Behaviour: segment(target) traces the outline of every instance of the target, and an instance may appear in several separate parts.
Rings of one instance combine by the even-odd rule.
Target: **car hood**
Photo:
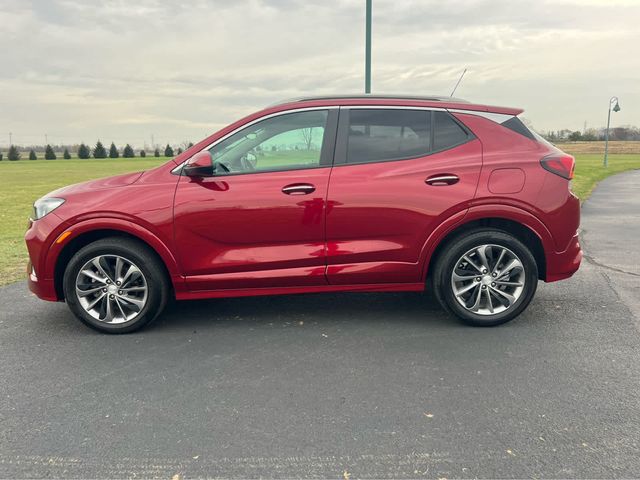
[[[142,175],[144,171],[131,173],[93,180],[66,186],[49,193],[47,196],[52,197],[58,196],[63,197],[69,194],[81,193],[98,190],[107,189],[126,186],[135,183]]]

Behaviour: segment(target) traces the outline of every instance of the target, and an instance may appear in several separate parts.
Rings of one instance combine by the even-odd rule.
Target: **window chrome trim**
[[[498,124],[501,124],[509,120],[515,116],[510,114],[503,114],[491,112],[478,111],[459,109],[449,109],[448,111],[451,113],[457,113],[468,114],[485,118]]]
[[[339,108],[352,110],[357,109],[371,109],[380,110],[384,109],[403,110],[409,110],[432,111],[440,111],[447,112],[448,110],[442,107],[431,107],[415,106],[393,105],[343,105]]]
[[[188,160],[197,154],[210,149],[240,131],[264,120],[292,113],[296,113],[308,111],[327,110],[339,110],[340,106],[320,106],[316,107],[307,107],[284,110],[265,115],[251,121],[240,126],[223,136],[217,139],[206,146],[186,159],[181,163],[171,170],[172,174],[180,175],[182,169]],[[251,172],[255,174],[260,172]]]
[[[336,146],[333,165],[335,167],[394,162],[424,158],[453,149],[471,142],[478,138],[467,126],[453,115],[451,115],[450,109],[438,107],[404,106],[388,105],[383,106],[373,105],[341,105],[340,118],[337,131]],[[345,114],[352,109],[387,109],[410,110],[422,110],[431,111],[431,146],[434,147],[434,112],[438,111],[447,113],[458,126],[467,134],[467,138],[460,142],[438,149],[434,149],[426,153],[415,156],[392,158],[373,161],[349,162],[346,161],[347,149],[346,139],[344,131],[348,126],[341,123],[347,122],[348,118]]]
[[[267,119],[291,113],[295,113],[307,111],[328,110],[353,109],[385,109],[408,110],[416,110],[437,111],[467,113],[474,113],[472,111],[453,109],[448,109],[444,107],[418,106],[398,105],[386,105],[364,104],[362,105],[337,105],[310,107],[294,108],[276,112],[260,117],[240,126],[222,137],[212,142],[188,158],[171,170],[172,174],[180,175],[183,167],[190,158],[197,154],[214,147],[219,143],[238,132],[259,122]],[[475,137],[466,127],[462,127],[465,131]],[[334,160],[333,166],[337,166]],[[413,158],[421,158],[419,157],[410,157]],[[431,153],[439,153],[435,151]],[[401,159],[399,159],[390,161],[396,161]]]

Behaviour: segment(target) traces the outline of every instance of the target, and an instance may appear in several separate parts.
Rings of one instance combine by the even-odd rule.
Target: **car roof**
[[[320,106],[341,105],[339,106],[368,105],[409,106],[443,108],[464,111],[478,111],[512,115],[519,115],[523,110],[518,108],[504,107],[473,103],[463,99],[438,95],[421,96],[397,94],[393,95],[389,94],[336,94],[338,95],[304,96],[282,101],[269,106],[266,110],[288,107],[306,107],[314,105]]]
[[[413,100],[433,102],[468,103],[468,101],[463,99],[453,97],[437,95],[410,95],[386,94],[382,95],[378,94],[341,94],[337,95],[329,95],[309,96],[297,97],[284,100],[277,103],[272,106],[283,104],[294,103],[308,101],[333,100],[357,99],[380,100]]]

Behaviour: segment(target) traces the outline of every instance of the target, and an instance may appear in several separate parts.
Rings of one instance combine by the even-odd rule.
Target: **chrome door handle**
[[[459,176],[452,174],[439,174],[428,177],[425,181],[426,183],[433,186],[440,186],[453,185],[459,181]]]
[[[306,195],[311,193],[315,191],[315,186],[306,183],[304,184],[294,184],[288,185],[282,188],[282,192],[289,195]]]

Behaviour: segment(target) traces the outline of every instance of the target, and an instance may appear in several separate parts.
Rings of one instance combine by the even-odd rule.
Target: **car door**
[[[474,197],[482,163],[481,143],[466,128],[444,110],[436,110],[390,107],[351,107],[341,109],[334,167],[331,176],[327,204],[327,276],[330,284],[414,283],[422,281],[421,253],[429,236],[440,223],[454,212],[464,208]]]
[[[212,177],[196,178],[181,176],[176,191],[174,213],[175,238],[181,267],[189,289],[200,290],[325,285],[325,203],[334,147],[338,109],[324,108],[283,112],[255,121],[219,141],[209,148],[215,173]]]

